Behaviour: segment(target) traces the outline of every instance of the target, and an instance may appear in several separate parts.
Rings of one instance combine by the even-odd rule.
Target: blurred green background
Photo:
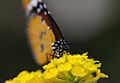
[[[99,83],[120,83],[120,78],[119,80],[120,72],[120,20],[120,1],[118,0],[44,0],[48,6],[48,7],[60,28],[66,40],[69,44],[71,48],[71,52],[78,53],[82,52],[86,52],[86,51],[96,59],[100,60],[103,63],[102,68],[103,72],[104,72],[109,75],[109,78],[100,80]],[[0,5],[0,83],[7,79],[12,78],[17,75],[20,71],[25,70],[30,70],[30,71],[39,69],[41,67],[40,66],[36,64],[34,60],[32,59],[32,55],[29,49],[27,44],[25,35],[26,23],[24,15],[24,11],[22,7],[21,0],[1,0]]]

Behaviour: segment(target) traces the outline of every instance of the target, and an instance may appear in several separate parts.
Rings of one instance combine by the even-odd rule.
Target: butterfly
[[[26,31],[30,47],[32,51],[34,58],[38,64],[43,65],[49,62],[52,58],[56,57],[58,58],[62,56],[63,54],[68,52],[69,51],[69,47],[64,39],[64,38],[61,33],[59,28],[58,27],[58,26],[54,20],[50,13],[51,12],[47,10],[47,8],[46,4],[44,4],[42,0],[23,0],[23,4],[25,11],[25,12],[27,19],[27,26],[28,24],[27,33]]]

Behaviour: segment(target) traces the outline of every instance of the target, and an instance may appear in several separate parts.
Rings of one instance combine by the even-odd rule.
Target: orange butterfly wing
[[[31,16],[28,23],[28,39],[29,39],[32,50],[35,57],[35,61],[36,60],[38,64],[43,64],[48,63],[46,62],[52,58],[51,54],[52,56],[53,54],[52,46],[51,44],[55,42],[55,38],[53,33],[51,29],[49,29],[49,27],[46,23],[42,22],[41,18],[39,17],[41,16],[36,15],[35,17]]]
[[[30,2],[30,0],[22,0],[22,3],[25,10],[27,9],[27,6]]]

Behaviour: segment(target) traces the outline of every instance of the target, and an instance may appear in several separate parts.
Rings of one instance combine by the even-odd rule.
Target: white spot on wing
[[[51,14],[50,10],[49,12],[48,10],[48,14]]]
[[[51,43],[52,47],[54,44],[55,43]]]
[[[39,9],[38,7],[37,12],[40,13],[41,11],[40,7]]]
[[[33,6],[36,7],[38,2],[37,0],[33,0],[29,3]]]
[[[30,0],[32,1],[28,4],[27,9],[27,13],[29,13],[32,9],[32,8],[37,6],[38,2],[38,0]]]
[[[40,2],[42,2],[42,0],[37,0]]]
[[[44,25],[46,23],[44,19],[42,22]]]
[[[50,29],[50,27],[47,28]]]
[[[56,49],[56,47],[52,47],[52,49]]]
[[[47,8],[46,4],[43,4],[44,8]]]
[[[43,5],[40,5],[40,8],[43,9]]]
[[[48,15],[46,14],[48,13],[44,12],[45,15]]]
[[[57,43],[60,43],[60,41],[57,41]]]
[[[59,57],[59,53],[58,52],[56,56]]]

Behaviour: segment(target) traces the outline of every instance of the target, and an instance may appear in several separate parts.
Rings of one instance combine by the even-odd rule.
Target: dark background
[[[69,44],[71,48],[71,51],[75,53],[86,52],[86,51],[96,59],[100,60],[103,63],[102,67],[102,71],[109,75],[109,79],[100,80],[99,83],[120,83],[120,78],[119,80],[120,74],[120,1],[118,0],[45,0],[46,4],[48,5],[48,9],[51,11],[52,15],[56,21],[60,28],[65,38]],[[26,25],[24,16],[24,12],[22,7],[21,0],[1,0],[0,3],[0,83],[7,79],[12,78],[17,75],[20,71],[25,70],[36,70],[41,67],[37,65],[32,58],[32,56],[26,42],[25,33]]]

